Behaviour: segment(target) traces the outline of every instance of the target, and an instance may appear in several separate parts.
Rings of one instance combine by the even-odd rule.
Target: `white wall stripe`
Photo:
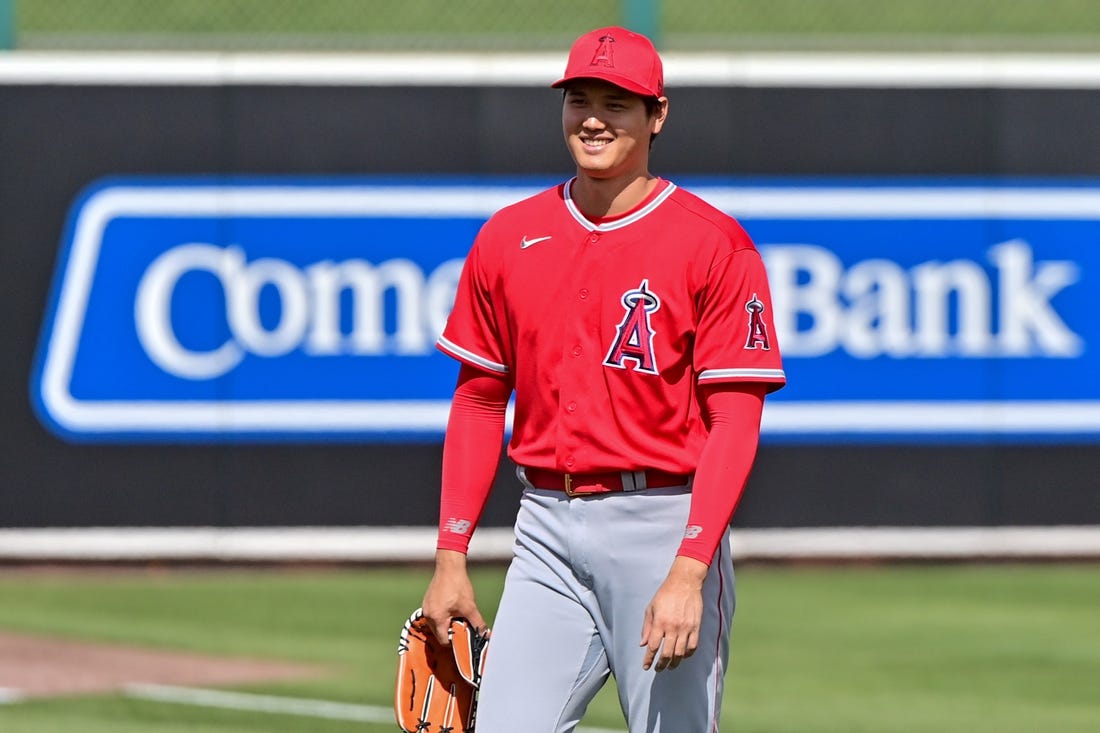
[[[548,86],[564,69],[565,49],[560,53],[519,54],[509,53],[383,53],[79,52],[16,51],[0,53],[0,84],[129,85],[326,85],[349,86]],[[664,54],[667,85],[672,96],[678,86],[816,87],[951,88],[976,87],[1100,89],[1100,54],[970,53],[907,54],[865,53],[668,53]]]
[[[411,527],[135,528],[0,529],[0,561],[120,562],[153,560],[262,562],[275,561],[357,562],[430,561],[434,555],[436,532],[435,527]],[[1047,527],[847,527],[734,530],[731,547],[734,560],[880,558],[884,559],[983,558],[1055,559],[1060,558],[1100,558],[1100,526],[1055,526]],[[511,529],[484,527],[475,532],[470,549],[471,560],[502,561],[511,558],[513,537]]]
[[[866,434],[897,432],[918,434],[945,433],[1045,434],[1049,435],[1070,434],[1100,430],[1100,400],[1063,401],[1046,400],[989,402],[971,401],[851,401],[786,403],[778,399],[765,403],[761,432],[768,435],[793,434],[861,433]]]
[[[812,558],[856,559],[864,557],[894,559],[976,559],[988,558],[1043,559],[1100,557],[1100,526],[1063,526],[1059,527],[987,527],[917,528],[884,527],[783,529],[779,530],[740,530],[733,533],[731,544],[734,557],[759,559]]]

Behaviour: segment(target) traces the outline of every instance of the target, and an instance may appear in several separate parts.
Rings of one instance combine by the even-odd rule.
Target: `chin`
[[[587,155],[582,153],[573,156],[578,168],[583,171],[592,175],[601,173],[608,174],[618,167],[617,161],[605,160]]]
[[[589,176],[596,178],[610,178],[621,174],[626,170],[624,166],[613,164],[605,165],[579,165],[578,167]]]

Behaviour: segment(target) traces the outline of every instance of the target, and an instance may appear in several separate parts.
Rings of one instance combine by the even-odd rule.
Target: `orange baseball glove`
[[[463,618],[452,619],[449,631],[451,647],[442,646],[431,631],[421,609],[416,609],[404,624],[398,647],[399,658],[396,683],[394,707],[398,726],[407,733],[473,733],[476,714],[477,692],[484,667],[489,633],[480,634]]]

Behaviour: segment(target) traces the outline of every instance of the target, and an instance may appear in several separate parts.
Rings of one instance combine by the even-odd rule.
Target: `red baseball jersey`
[[[438,345],[442,351],[479,369],[510,376],[516,388],[515,420],[508,454],[517,464],[571,473],[651,469],[686,474],[694,472],[706,435],[696,388],[700,383],[757,382],[776,390],[786,382],[773,326],[770,295],[763,262],[749,237],[732,217],[663,179],[651,195],[625,215],[593,221],[583,215],[570,197],[572,180],[498,211],[481,229],[465,262],[453,309]]]

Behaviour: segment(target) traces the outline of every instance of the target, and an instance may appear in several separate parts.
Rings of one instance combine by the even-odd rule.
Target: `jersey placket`
[[[556,444],[556,463],[566,472],[581,470],[589,464],[588,447],[590,443],[587,427],[594,418],[589,412],[591,395],[588,387],[602,358],[599,348],[600,340],[600,313],[602,302],[600,271],[603,258],[601,241],[608,235],[594,230],[585,232],[576,250],[570,282],[564,301],[564,327],[559,375],[558,434]]]

